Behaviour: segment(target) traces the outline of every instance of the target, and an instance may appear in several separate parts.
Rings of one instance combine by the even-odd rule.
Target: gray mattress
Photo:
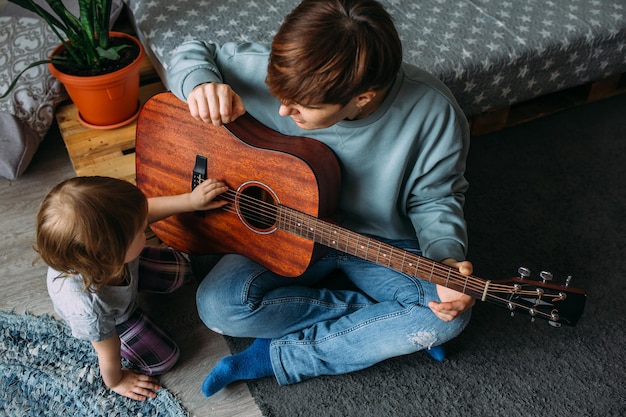
[[[450,87],[467,115],[471,116],[490,110],[505,107],[543,95],[626,72],[626,0],[413,0],[409,1],[381,0],[394,19],[403,43],[405,60],[434,74]],[[211,40],[220,43],[231,41],[256,41],[269,42],[285,16],[299,1],[295,0],[208,0],[173,3],[165,0],[125,0],[131,11],[137,32],[162,79],[167,70],[170,56],[178,44],[187,39]]]

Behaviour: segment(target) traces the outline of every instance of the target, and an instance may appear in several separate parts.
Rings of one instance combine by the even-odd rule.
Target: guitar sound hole
[[[267,232],[270,229],[275,229],[277,211],[276,200],[273,194],[261,186],[251,185],[240,191],[240,195],[238,203],[239,212],[242,218],[247,225],[252,228]]]

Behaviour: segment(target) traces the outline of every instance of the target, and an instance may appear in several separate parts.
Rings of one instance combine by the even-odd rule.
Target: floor
[[[64,144],[58,132],[58,127],[54,125],[24,175],[14,182],[0,177],[0,229],[3,235],[0,241],[0,309],[5,311],[28,312],[38,315],[54,313],[46,290],[45,279],[46,267],[41,260],[37,261],[33,249],[36,213],[41,200],[53,185],[75,175]],[[199,390],[203,379],[217,361],[229,353],[224,339],[206,328],[199,320],[195,308],[195,286],[179,290],[175,295],[143,297],[139,302],[151,317],[169,331],[181,347],[181,359],[174,369],[162,377],[161,383],[179,399],[192,416],[228,416],[255,417],[261,415],[245,383],[236,383],[210,398],[205,398]]]

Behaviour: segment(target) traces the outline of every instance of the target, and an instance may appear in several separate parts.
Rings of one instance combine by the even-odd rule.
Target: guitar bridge
[[[207,158],[200,155],[196,155],[195,165],[192,172],[191,189],[192,191],[200,184],[207,179]],[[201,217],[204,217],[204,211],[196,211],[195,214]]]

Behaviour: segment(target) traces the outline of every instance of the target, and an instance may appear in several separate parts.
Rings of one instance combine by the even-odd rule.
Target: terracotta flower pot
[[[53,76],[63,83],[69,96],[77,107],[79,120],[82,124],[91,128],[108,129],[119,127],[129,123],[137,117],[139,110],[139,74],[144,54],[143,47],[137,39],[127,34],[118,32],[111,32],[110,37],[125,37],[133,40],[139,47],[139,53],[136,59],[129,65],[117,71],[103,75],[89,76],[80,76],[65,74],[50,64],[47,64]],[[64,49],[64,45],[60,44],[51,54],[56,55]]]

